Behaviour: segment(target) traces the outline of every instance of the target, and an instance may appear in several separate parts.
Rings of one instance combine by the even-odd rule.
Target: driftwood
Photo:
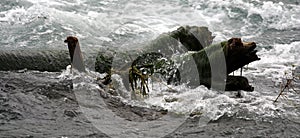
[[[226,76],[234,71],[254,61],[259,60],[256,54],[256,50],[254,50],[256,46],[255,42],[247,43],[242,43],[240,38],[233,38],[229,40],[222,42],[218,44],[211,45],[195,53],[191,54],[187,56],[192,56],[194,60],[197,67],[200,81],[200,84],[204,85],[210,88],[212,85],[212,83],[222,83],[226,78],[226,90],[241,90],[254,91],[248,83],[247,79],[243,77],[234,77],[236,78]],[[225,64],[223,63],[225,59]],[[192,77],[192,75],[189,76]]]
[[[239,69],[248,64],[259,59],[256,54],[256,44],[253,42],[242,42],[240,38],[233,38],[220,43],[211,45],[213,37],[206,27],[181,27],[172,32],[163,34],[151,42],[148,46],[144,47],[142,54],[136,54],[137,52],[133,50],[121,55],[128,55],[126,56],[122,56],[117,59],[113,59],[112,57],[102,53],[98,55],[98,60],[96,66],[105,67],[104,70],[97,70],[100,72],[108,72],[110,67],[105,63],[113,63],[111,62],[123,63],[123,68],[119,67],[122,70],[130,68],[129,75],[129,82],[125,82],[131,84],[133,90],[136,89],[132,86],[139,87],[144,94],[147,89],[147,80],[149,76],[153,75],[153,71],[149,73],[141,74],[143,71],[135,67],[142,66],[144,71],[147,65],[150,71],[155,64],[152,60],[151,63],[147,62],[148,58],[153,59],[152,56],[159,54],[164,56],[160,58],[153,58],[156,60],[163,58],[170,60],[174,54],[179,54],[178,58],[172,59],[175,63],[179,64],[178,68],[180,73],[171,74],[171,78],[162,73],[158,73],[170,80],[176,80],[175,83],[178,84],[178,82],[187,83],[191,86],[205,85],[206,87],[211,88],[213,83],[217,89],[222,89],[222,84],[224,84],[224,90],[233,91],[238,90],[253,91],[253,87],[249,85],[247,78],[240,76],[229,76],[229,74],[238,69]],[[131,61],[124,66],[125,60]],[[135,57],[137,58],[130,59],[130,57]],[[103,60],[109,59],[109,62]],[[136,81],[141,82],[138,85]],[[144,58],[145,62],[141,62]],[[223,83],[226,79],[226,84]],[[138,60],[140,63],[136,64]],[[167,82],[171,82],[166,80]]]
[[[148,77],[141,77],[158,73],[169,83],[176,84],[190,82],[189,85],[194,86],[201,84],[210,88],[214,84],[222,84],[226,79],[226,86],[225,90],[244,90],[251,91],[254,89],[248,83],[247,78],[240,76],[235,78],[227,75],[254,61],[259,60],[256,54],[256,50],[254,50],[256,46],[254,42],[247,43],[242,42],[240,38],[233,38],[218,44],[211,44],[214,38],[206,27],[186,26],[178,29],[172,32],[162,34],[150,43],[143,47],[143,50],[133,50],[125,52],[121,52],[116,50],[102,51],[96,56],[95,71],[102,73],[106,73],[109,75],[104,79],[107,85],[110,81],[110,75],[113,73],[118,73],[129,78],[124,84],[133,84],[132,87],[139,87],[143,89],[143,85],[138,85],[136,81],[143,81],[145,85]],[[17,70],[26,68],[30,70],[51,71],[59,71],[63,69],[71,63],[77,70],[84,71],[84,64],[80,51],[76,51],[76,46],[80,47],[78,40],[74,37],[68,37],[65,42],[68,43],[69,51],[59,50],[38,51],[33,50],[25,51],[0,51],[0,70]],[[174,62],[178,67],[170,66],[175,73],[168,76],[164,73],[168,70],[159,70],[157,64],[160,59],[166,59],[169,63]],[[142,68],[148,62],[142,62],[142,59],[151,59],[152,54],[161,55],[160,57],[152,61],[148,68]],[[140,74],[143,69],[153,70],[145,74]],[[193,66],[185,64],[191,62]],[[74,60],[79,61],[74,64]],[[179,73],[175,71],[173,70],[179,70]],[[143,58],[139,57],[146,56]]]

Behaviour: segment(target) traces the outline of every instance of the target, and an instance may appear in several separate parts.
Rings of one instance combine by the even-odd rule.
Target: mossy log
[[[67,65],[70,65],[70,59],[69,54],[67,50],[43,50],[32,49],[28,50],[16,50],[4,51],[0,51],[0,70],[4,71],[15,70],[20,70],[24,69],[33,70],[43,71],[56,72],[60,71],[66,68]]]

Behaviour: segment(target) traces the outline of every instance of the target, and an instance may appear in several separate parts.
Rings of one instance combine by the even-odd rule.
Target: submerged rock
[[[178,101],[179,99],[175,97],[166,97],[164,98],[165,102],[170,103]]]
[[[225,90],[230,91],[244,90],[245,91],[253,91],[254,89],[255,88],[250,85],[249,84],[248,79],[246,77],[240,76],[227,76],[226,82],[226,86]]]

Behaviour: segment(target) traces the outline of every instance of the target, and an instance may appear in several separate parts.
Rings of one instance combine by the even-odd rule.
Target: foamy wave
[[[33,6],[27,9],[23,7],[16,7],[7,11],[4,11],[0,13],[1,14],[5,16],[1,17],[0,18],[0,22],[6,22],[10,24],[24,24],[29,23],[39,18],[43,18],[47,16],[47,14],[40,8],[42,7],[37,6]]]
[[[150,98],[145,100],[146,103],[153,105],[161,106],[169,110],[174,112],[188,114],[194,111],[200,112],[210,120],[215,120],[225,114],[233,115],[237,113],[239,117],[247,119],[253,119],[257,117],[270,117],[289,116],[293,116],[298,112],[288,111],[287,113],[287,108],[291,108],[291,102],[287,101],[282,101],[278,104],[275,104],[274,101],[278,95],[279,89],[279,83],[284,79],[287,73],[300,64],[299,60],[300,50],[298,47],[300,42],[294,42],[290,44],[274,44],[273,49],[263,49],[257,53],[262,60],[254,62],[249,65],[249,69],[245,71],[244,75],[250,77],[250,80],[255,79],[255,81],[265,81],[260,79],[256,79],[256,77],[264,76],[263,79],[271,79],[276,84],[267,84],[269,83],[261,84],[258,82],[254,83],[255,91],[253,92],[242,92],[243,98],[236,98],[235,96],[236,92],[221,92],[209,90],[202,86],[195,89],[189,89],[183,85],[174,87],[171,87],[179,93],[173,93],[167,92],[168,88],[163,85],[154,85],[154,89],[150,94]],[[290,92],[285,96],[291,97],[296,104],[300,99],[299,95]],[[175,99],[175,102],[168,102],[164,99]],[[268,85],[263,87],[259,85]],[[274,86],[267,86],[272,85]]]
[[[201,116],[205,118],[207,122],[211,120],[216,120],[224,115],[236,115],[241,118],[248,119],[253,119],[264,116],[267,117],[277,117],[280,115],[277,111],[282,109],[273,104],[274,96],[265,96],[258,92],[242,92],[243,98],[236,98],[235,94],[238,92],[220,92],[208,89],[203,86],[200,86],[194,89],[190,89],[184,85],[173,87],[172,88],[179,92],[175,93],[167,92],[167,88],[159,84],[154,85],[155,89],[150,92],[150,97],[144,100],[146,104],[152,105],[159,106],[164,108],[171,112],[174,112],[180,114],[185,114],[187,115],[192,113],[197,112],[201,114]],[[168,101],[165,99],[176,99],[173,101]]]
[[[272,3],[274,2],[266,1],[268,2],[263,2],[262,5],[258,6],[252,7],[251,8],[249,11],[248,17],[252,15],[258,14],[262,17],[263,21],[262,25],[263,24],[269,28],[272,28],[280,30],[296,28],[298,28],[300,27],[300,23],[299,12],[300,14],[299,6],[293,5],[288,5],[281,3],[283,2],[276,3]]]
[[[258,113],[262,113],[265,111],[269,111],[270,115],[274,115],[279,114],[288,116],[296,113],[298,111],[290,111],[286,112],[286,110],[291,110],[287,108],[295,107],[299,105],[300,95],[296,93],[286,89],[285,98],[280,98],[280,102],[276,104],[272,102],[277,98],[280,91],[282,85],[284,86],[287,78],[292,78],[292,70],[293,70],[300,65],[299,59],[300,53],[300,48],[299,50],[300,42],[293,42],[289,44],[274,44],[272,49],[263,49],[258,52],[258,54],[261,60],[254,62],[249,65],[250,69],[245,71],[245,75],[251,78],[255,81],[254,87],[258,87],[259,89],[252,93],[246,93],[252,97],[257,99],[255,103],[253,103],[254,106],[248,106],[249,109]],[[297,81],[291,83],[300,83]],[[296,90],[298,85],[295,86]],[[264,78],[262,79],[256,79],[258,78]],[[264,81],[262,82],[256,82],[258,81]]]
[[[251,38],[255,35],[259,34],[268,29],[284,30],[288,29],[299,28],[300,26],[300,20],[299,16],[300,14],[299,5],[284,4],[283,2],[276,3],[269,1],[265,1],[255,0],[247,2],[245,1],[223,0],[214,0],[208,1],[203,0],[199,1],[191,1],[195,9],[198,10],[199,15],[207,22],[207,24],[212,31],[218,34],[223,34],[221,35],[217,35],[216,39],[221,40],[225,38],[232,37],[233,35],[237,36],[241,36]]]
[[[12,24],[24,24],[32,22],[40,17],[49,19],[46,23],[53,26],[55,30],[60,30],[62,25],[63,32],[52,32],[57,34],[74,35],[88,39],[88,45],[92,46],[104,40],[99,38],[108,38],[114,40],[114,38],[109,35],[114,34],[124,35],[124,39],[132,35],[134,40],[123,41],[119,43],[128,43],[138,41],[143,37],[150,39],[164,32],[171,31],[181,25],[187,25],[208,26],[211,31],[216,35],[215,41],[220,41],[236,36],[250,39],[259,35],[268,29],[275,29],[280,30],[291,29],[300,27],[300,20],[299,16],[300,10],[299,5],[295,5],[262,1],[257,0],[249,1],[218,0],[206,1],[202,0],[198,1],[191,0],[183,2],[169,1],[165,1],[158,3],[150,1],[116,1],[106,0],[98,3],[84,0],[67,1],[63,0],[52,0],[48,1],[26,0],[32,4],[30,7],[23,8],[22,6],[6,11],[0,13],[0,21]]]
[[[299,57],[300,59],[300,50],[299,48],[300,42],[293,42],[290,44],[274,44],[272,49],[263,49],[258,52],[258,56],[262,59],[261,60],[251,63],[250,67],[253,67],[257,69],[256,71],[251,71],[247,72],[249,73],[260,76],[264,76],[269,77],[275,80],[281,81],[280,77],[281,78],[284,77],[287,71],[291,71],[291,69],[295,66],[299,66],[300,64]]]

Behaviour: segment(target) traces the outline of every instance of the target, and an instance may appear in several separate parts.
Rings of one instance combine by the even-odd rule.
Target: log
[[[143,48],[145,50],[116,51],[115,49],[106,51],[101,50],[95,58],[96,60],[94,68],[97,72],[111,74],[113,67],[126,74],[128,74],[128,70],[134,66],[139,66],[137,60],[146,59],[148,57],[138,58],[148,53],[157,53],[162,55],[162,57],[179,65],[177,69],[173,68],[175,70],[179,69],[180,74],[176,71],[175,75],[170,75],[175,78],[165,77],[171,80],[176,80],[169,83],[186,82],[190,82],[189,85],[193,86],[204,85],[209,88],[211,88],[213,84],[222,84],[227,79],[227,84],[225,90],[245,90],[249,91],[253,90],[245,77],[228,77],[228,74],[254,61],[259,60],[256,54],[256,44],[253,42],[242,42],[240,38],[233,38],[217,44],[211,44],[214,38],[206,27],[186,26],[184,27],[180,27],[176,30],[171,32],[162,34],[157,38]],[[30,70],[49,71],[60,71],[70,65],[72,54],[65,50],[13,50],[11,51],[0,51],[0,70],[18,70],[26,68]],[[129,80],[125,80],[125,83],[130,84]],[[154,65],[159,62],[153,62]]]
[[[249,89],[248,82],[244,80],[244,77],[238,77],[234,79],[228,77],[229,74],[238,69],[252,62],[260,59],[256,54],[257,50],[255,50],[256,46],[255,42],[242,42],[240,38],[232,38],[227,41],[222,42],[218,44],[211,45],[199,51],[188,54],[185,55],[184,59],[193,59],[197,67],[197,71],[199,76],[200,84],[205,86],[209,88],[212,86],[212,83],[218,84],[222,84],[222,82],[226,79],[227,84],[225,89],[228,90],[236,90],[236,89],[248,91],[253,91],[253,89]],[[195,77],[195,74],[184,73],[186,77],[191,78]],[[232,84],[237,84],[238,84],[236,88],[232,88]],[[181,69],[181,74],[186,69]],[[241,88],[240,85],[246,86]],[[193,58],[187,58],[191,56]],[[186,68],[185,66],[181,68]],[[236,81],[235,83],[231,82]],[[246,82],[248,85],[245,85]],[[181,65],[184,66],[186,65]]]
[[[70,59],[69,54],[67,50],[45,50],[31,49],[29,50],[18,50],[0,51],[0,70],[5,71],[16,70],[20,70],[24,69],[33,70],[43,71],[56,72],[60,71],[66,68],[67,65],[70,65]]]
[[[211,45],[213,40],[214,36],[212,36],[212,32],[209,31],[207,27],[187,26],[183,26],[178,28],[178,29],[171,32],[161,34],[155,39],[151,41],[151,43],[143,48],[144,53],[147,52],[156,52],[164,54],[167,58],[175,54],[181,54],[185,53],[189,51],[199,51],[208,46]]]
[[[177,40],[189,51],[199,51],[208,46],[212,44],[214,37],[213,35],[212,37],[212,32],[209,31],[207,27],[188,26],[181,26],[176,30],[169,33],[168,34],[168,35]]]
[[[148,58],[152,56],[150,53],[162,53],[164,58],[171,59],[179,65],[180,75],[176,72],[173,78],[168,79],[184,82],[188,82],[188,85],[193,86],[205,85],[206,87],[211,88],[213,84],[216,89],[237,90],[253,91],[252,86],[249,85],[248,80],[244,77],[233,77],[227,75],[234,71],[256,60],[260,60],[256,54],[256,44],[253,42],[242,42],[240,38],[232,38],[227,41],[211,45],[213,37],[206,27],[191,27],[187,26],[185,27],[181,27],[174,31],[169,33],[165,33],[159,36],[144,48],[143,54],[137,55],[137,51],[133,50],[127,52],[127,56],[122,56],[118,59],[114,59],[108,56],[111,60],[110,62],[123,63],[119,61],[129,60],[130,62],[123,66],[127,69],[139,60],[146,59],[145,55],[149,54]],[[101,57],[97,63],[105,63],[103,60],[103,52],[97,56]],[[97,70],[101,72],[106,72],[110,69],[106,68],[105,70]],[[107,64],[96,64],[96,66],[107,66]],[[172,55],[180,53],[177,57],[172,57]],[[223,87],[224,81],[226,81],[226,85]],[[128,58],[129,57],[137,57],[132,59]],[[138,66],[142,66],[146,64],[141,64]],[[152,64],[153,67],[156,64]]]
[[[256,53],[255,49],[256,45],[255,43],[241,43],[241,45],[233,44],[234,41],[240,41],[240,38],[233,38],[229,40],[222,42],[218,44],[211,45],[199,51],[188,53],[183,55],[178,59],[172,59],[179,64],[178,71],[173,66],[169,66],[169,70],[170,74],[166,77],[165,73],[159,73],[169,79],[165,80],[168,82],[171,82],[167,80],[176,80],[174,82],[178,84],[178,81],[184,82],[188,82],[188,86],[196,86],[203,85],[211,89],[213,83],[215,89],[224,89],[228,91],[242,90],[249,91],[254,91],[253,87],[249,85],[247,78],[240,76],[227,76],[235,70],[240,68],[250,63],[259,59],[255,53]],[[141,62],[152,56],[157,55],[157,53],[147,53],[140,56],[133,61],[132,65],[136,65],[136,62]],[[137,64],[143,67],[141,71],[145,70],[143,65],[148,65],[154,61],[150,61],[152,62],[148,62]],[[155,66],[155,63],[150,65]],[[159,68],[165,70],[167,69]],[[224,84],[225,79],[226,83]]]

